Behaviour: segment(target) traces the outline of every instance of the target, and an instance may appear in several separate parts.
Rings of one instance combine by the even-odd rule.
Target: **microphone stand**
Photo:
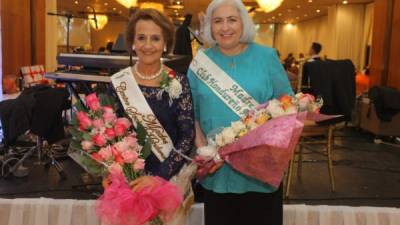
[[[94,7],[93,7],[89,5],[86,6],[90,8],[91,8],[93,13],[93,19],[95,23],[96,31],[98,28],[98,23],[96,15],[96,11],[95,11]]]

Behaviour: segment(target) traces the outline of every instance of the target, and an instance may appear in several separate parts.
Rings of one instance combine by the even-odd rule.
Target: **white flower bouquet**
[[[325,120],[333,117],[319,114],[319,110],[323,103],[322,99],[315,100],[314,96],[307,94],[299,93],[294,96],[285,95],[258,106],[255,110],[249,112],[247,116],[238,121],[232,122],[231,126],[218,129],[212,132],[208,135],[209,145],[198,149],[196,160],[202,165],[197,172],[197,176],[200,180],[207,175],[209,170],[217,162],[223,160],[228,163],[235,169],[244,174],[262,181],[273,186],[278,187],[281,181],[282,177],[299,139],[306,119],[317,121]]]

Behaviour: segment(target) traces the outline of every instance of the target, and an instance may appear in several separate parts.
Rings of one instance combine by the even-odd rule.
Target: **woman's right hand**
[[[149,176],[143,176],[141,177],[140,177],[131,182],[130,185],[131,186],[133,191],[139,191],[143,189],[144,188],[148,188],[152,189],[157,183],[155,181],[153,177]]]
[[[197,169],[196,177],[201,178],[209,174],[213,174],[214,173],[220,168],[223,166],[224,162],[223,160],[216,161],[212,160],[207,161],[199,157],[195,160],[198,166],[198,171]],[[202,130],[198,121],[195,121],[195,129],[196,133],[195,140],[195,146],[198,148],[203,147],[207,145],[207,140]]]
[[[111,183],[111,179],[110,181],[109,177],[105,177],[104,179],[103,177],[102,183],[103,189],[104,189],[108,188]]]

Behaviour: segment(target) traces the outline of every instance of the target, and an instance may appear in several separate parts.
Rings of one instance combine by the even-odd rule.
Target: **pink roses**
[[[99,110],[101,106],[100,105],[100,101],[97,96],[96,93],[94,93],[87,95],[85,99],[86,101],[87,106],[88,104],[89,109],[95,111]]]
[[[87,112],[79,111],[75,114],[77,119],[77,125],[80,133],[79,138],[81,139],[79,143],[83,151],[87,153],[96,161],[107,164],[109,170],[117,168],[125,168],[128,164],[134,173],[144,169],[144,159],[140,158],[142,147],[137,143],[136,134],[132,129],[133,127],[131,121],[125,117],[117,118],[116,114],[111,106],[101,106],[99,97],[94,93],[87,96],[85,100],[87,106],[89,110]]]

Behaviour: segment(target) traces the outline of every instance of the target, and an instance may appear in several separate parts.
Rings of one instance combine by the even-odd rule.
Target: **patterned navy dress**
[[[168,93],[164,92],[161,99],[157,97],[157,93],[162,89],[159,87],[152,87],[140,85],[139,86],[150,107],[159,121],[166,131],[171,139],[176,149],[187,155],[189,155],[193,147],[195,134],[194,125],[194,116],[192,104],[192,97],[188,81],[185,75],[177,74],[177,78],[182,86],[182,92],[179,98],[173,100],[172,104],[169,103],[170,99]],[[177,173],[184,164],[186,160],[172,150],[168,158],[161,163],[152,152],[145,161],[145,170],[152,175],[160,176],[165,179],[169,179]]]

